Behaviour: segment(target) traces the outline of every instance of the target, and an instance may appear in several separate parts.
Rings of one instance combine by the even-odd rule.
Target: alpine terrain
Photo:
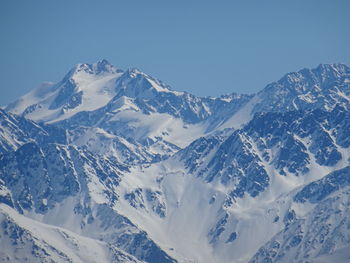
[[[80,64],[71,69],[58,83],[45,84],[6,106],[0,108],[0,262],[78,262],[219,263],[306,262],[313,263],[336,262],[350,262],[350,68],[343,64],[322,64],[315,68],[287,74],[255,94],[230,94],[219,97],[201,97],[171,89],[167,84],[136,69],[122,70],[103,60],[93,64]]]

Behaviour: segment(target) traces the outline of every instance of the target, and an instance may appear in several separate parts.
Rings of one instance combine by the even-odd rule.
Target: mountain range
[[[322,64],[313,69],[305,69],[287,74],[255,94],[229,94],[218,97],[200,97],[184,92],[176,91],[163,82],[136,69],[120,70],[105,60],[92,64],[77,64],[57,83],[47,83],[32,91],[0,110],[0,262],[191,262],[205,263],[254,262],[350,262],[350,68],[343,64]]]

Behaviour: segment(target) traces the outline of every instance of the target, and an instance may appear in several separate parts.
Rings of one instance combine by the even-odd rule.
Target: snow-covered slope
[[[314,69],[291,73],[254,95],[231,94],[217,98],[203,98],[170,89],[166,84],[136,69],[118,70],[105,60],[94,64],[80,64],[70,71],[61,82],[37,89],[0,111],[0,195],[1,241],[6,248],[0,256],[4,260],[19,262],[27,256],[29,260],[70,260],[74,262],[87,261],[93,253],[104,262],[219,262],[348,262],[350,243],[349,219],[350,103],[350,69],[344,64],[321,65]],[[94,249],[85,252],[88,245]]]
[[[1,224],[0,231],[1,240],[0,261],[3,262],[63,262],[92,263],[107,262],[122,263],[126,262],[135,263],[142,262],[114,246],[104,242],[82,236],[68,230],[50,225],[44,224],[19,214],[13,209],[3,204],[0,204],[0,220]]]
[[[63,144],[67,143],[66,130],[55,127],[40,125],[32,121],[27,119],[10,113],[5,111],[0,108],[0,154],[12,151],[18,149],[18,147],[30,141],[47,142],[55,142]]]
[[[339,106],[328,112],[324,110],[317,110],[306,112],[294,111],[290,112],[257,114],[249,123],[239,130],[219,133],[208,137],[198,139],[186,148],[167,160],[143,169],[134,169],[123,178],[119,190],[124,199],[117,203],[118,210],[146,230],[158,242],[172,248],[169,253],[178,259],[189,259],[195,262],[247,262],[256,252],[263,245],[284,229],[290,217],[300,216],[292,213],[294,193],[301,187],[326,176],[332,171],[349,166],[349,111]],[[339,220],[345,220],[346,210],[339,214]],[[350,178],[348,173],[344,169],[343,178]],[[346,242],[341,241],[340,248],[345,246]],[[293,262],[289,259],[281,262]]]
[[[121,249],[125,255],[130,254],[142,261],[153,262],[156,257],[162,262],[174,262],[146,233],[127,218],[119,214],[114,208],[119,196],[116,190],[127,167],[101,156],[97,156],[85,150],[79,149],[75,146],[52,143],[30,141],[21,145],[17,150],[0,155],[0,202],[16,210],[11,213],[11,228],[18,228],[17,215],[22,214],[39,222],[73,232],[81,236],[83,245],[87,237],[95,240],[90,242],[97,249],[96,254],[107,254],[98,262],[111,262],[105,258],[110,254],[117,259]],[[62,254],[67,261],[71,256],[78,257],[79,253],[72,254],[63,247],[55,252],[47,247],[40,249],[46,244],[55,245],[56,240],[37,233],[29,234],[33,229],[21,224],[13,235],[8,233],[8,229],[4,229],[4,242],[19,242],[23,239],[23,245],[18,248],[37,246],[40,251],[39,256],[44,256],[47,248],[49,254],[53,252],[52,259]],[[10,262],[21,262],[21,259],[16,259],[18,249],[15,245],[12,250],[7,247],[5,258],[10,255]],[[4,227],[7,223],[8,216],[3,216],[0,225]],[[25,250],[19,254],[24,254],[29,251]],[[46,262],[44,257],[41,262]],[[77,261],[73,257],[73,262]]]
[[[350,253],[349,249],[350,239],[349,227],[350,221],[350,166],[344,168],[331,173],[323,178],[309,184],[304,187],[294,196],[292,205],[287,218],[285,218],[285,227],[278,233],[258,251],[250,262],[292,262],[348,262],[350,259]]]

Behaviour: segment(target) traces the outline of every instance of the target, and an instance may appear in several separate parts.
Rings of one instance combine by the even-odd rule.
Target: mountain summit
[[[258,93],[259,99],[263,102],[256,105],[253,112],[266,111],[297,110],[301,110],[317,108],[321,108],[329,110],[340,104],[347,108],[349,107],[350,97],[350,68],[343,64],[322,64],[313,69],[303,69],[297,72],[289,73],[287,74],[278,81],[270,84],[264,89]]]
[[[63,119],[73,115],[80,111],[93,110],[103,106],[115,95],[114,84],[117,78],[121,76],[123,72],[110,64],[106,59],[93,64],[79,64],[72,68],[60,82],[33,90],[16,101],[7,106],[5,109],[34,120],[47,122],[58,119]]]
[[[73,76],[82,72],[92,75],[99,75],[112,73],[123,72],[122,70],[116,68],[106,60],[104,59],[92,64],[86,64],[88,63],[83,64],[79,64],[74,67],[68,74],[65,78],[69,78]]]

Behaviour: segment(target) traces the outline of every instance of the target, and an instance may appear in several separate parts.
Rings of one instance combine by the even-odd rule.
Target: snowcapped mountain
[[[224,96],[220,98],[200,98],[185,92],[179,92],[171,90],[169,86],[162,82],[136,69],[129,69],[124,72],[116,68],[110,64],[105,59],[94,64],[77,64],[58,84],[45,85],[34,90],[25,95],[21,98],[7,106],[6,110],[26,117],[35,121],[51,123],[66,119],[78,113],[92,112],[103,107],[105,111],[113,113],[128,110],[139,111],[146,115],[153,113],[167,114],[176,118],[180,118],[186,123],[197,123],[207,118],[215,113],[214,110],[227,107],[230,103],[236,105],[236,101],[241,101],[246,102],[250,96],[246,95],[238,95]],[[92,119],[90,125],[95,124],[96,120]]]
[[[165,243],[174,248],[174,252],[182,252],[181,257],[190,258],[197,262],[247,262],[262,245],[266,243],[286,227],[290,215],[295,219],[305,218],[305,212],[293,209],[295,192],[301,187],[326,177],[331,171],[345,169],[343,176],[348,177],[346,168],[349,164],[349,112],[340,106],[329,112],[319,109],[308,112],[295,111],[278,113],[274,112],[256,114],[252,120],[241,129],[222,133],[199,139],[167,160],[140,170],[133,170],[130,175],[126,175],[121,184],[125,184],[124,189],[135,188],[124,193],[124,200],[117,204],[121,210],[150,233],[158,231],[171,233],[171,240],[166,237],[159,237],[159,243]],[[160,219],[155,219],[153,207],[148,204],[147,193],[150,189],[158,193],[159,200],[163,200],[165,217]],[[346,242],[342,241],[332,248],[331,252],[337,253],[338,248],[346,247]],[[285,258],[280,262],[294,262]],[[187,238],[189,230],[193,238]],[[340,216],[347,213],[342,210]],[[143,217],[148,216],[148,223]],[[329,228],[337,227],[336,223]],[[174,258],[180,258],[175,253]]]
[[[287,74],[277,82],[268,85],[265,89],[258,93],[259,99],[263,102],[254,107],[254,112],[270,111],[302,110],[320,108],[330,110],[336,106],[334,105],[341,105],[348,109],[350,98],[350,68],[343,64],[322,64],[314,69],[304,69],[300,71]]]
[[[278,81],[268,85],[254,96],[242,109],[231,117],[223,126],[226,127],[237,127],[237,123],[241,124],[250,120],[255,113],[262,112],[276,112],[296,110],[306,110],[319,108],[329,110],[333,109],[337,104],[349,109],[350,95],[350,69],[347,65],[341,64],[320,64],[317,68],[311,69],[303,69],[297,72],[288,73]]]
[[[115,68],[105,60],[92,64],[79,64],[69,71],[67,75],[57,84],[45,85],[34,90],[25,95],[5,108],[9,111],[37,121],[44,121],[48,122],[54,120],[66,118],[80,111],[93,110],[103,106],[109,101],[110,97],[114,95],[113,83],[123,72]]]
[[[103,241],[99,246],[105,250],[104,257],[118,258],[121,251],[115,247],[121,247],[127,253],[133,254],[137,259],[149,261],[155,256],[164,262],[173,262],[149,237],[147,233],[141,230],[129,220],[116,212],[112,208],[119,198],[116,189],[120,182],[122,174],[129,168],[102,157],[98,158],[88,151],[78,149],[74,146],[54,143],[39,143],[32,140],[23,144],[17,150],[0,155],[0,198],[1,202],[13,208],[20,214],[43,223],[66,229],[83,236]],[[13,235],[4,228],[4,234],[5,238],[12,238],[14,243],[18,242],[25,238],[24,243],[31,242],[37,246],[33,251],[42,254],[53,252],[64,257],[64,262],[79,257],[79,252],[72,257],[65,253],[66,249],[52,251],[46,244],[52,244],[53,240],[44,238],[46,234],[42,234],[43,240],[35,241],[37,234],[21,230],[22,217],[17,217],[14,211],[10,212],[10,219],[5,208],[3,219],[9,219],[12,228],[18,228],[19,233],[26,233],[25,237]],[[3,257],[10,257],[12,251],[3,251]],[[70,241],[70,233],[65,236],[63,232],[61,243],[66,238]],[[57,230],[49,228],[48,232]],[[141,248],[135,244],[142,244]]]
[[[18,149],[22,145],[27,142],[31,141],[46,142],[55,142],[63,144],[67,143],[66,131],[57,127],[53,127],[44,125],[40,125],[32,121],[22,117],[9,113],[5,111],[0,108],[0,153],[5,153],[13,151]]]
[[[19,214],[8,206],[0,204],[0,215],[2,226],[0,230],[1,236],[1,242],[0,261],[3,262],[83,262],[122,262],[139,263],[140,261],[117,248],[104,242],[82,236],[62,228],[40,223],[25,216]]]
[[[235,112],[243,105],[247,103],[251,96],[234,94],[215,98],[202,98],[183,92],[172,91],[166,84],[145,74],[137,69],[129,69],[124,72],[109,64],[106,59],[94,64],[80,64],[76,66],[58,83],[51,86],[37,89],[25,95],[15,102],[7,106],[6,110],[36,121],[47,123],[55,123],[72,131],[71,142],[78,145],[84,144],[88,149],[117,158],[117,160],[130,160],[134,162],[151,162],[166,158],[189,144],[195,139],[213,129]],[[103,144],[96,148],[96,133],[100,134],[98,144]],[[74,134],[80,134],[77,142]],[[120,148],[125,149],[121,154]],[[129,157],[124,158],[126,152]]]
[[[219,262],[348,262],[350,258],[349,206],[350,118],[350,69],[344,64],[321,65],[316,68],[287,74],[280,80],[270,84],[256,94],[250,95],[231,94],[217,98],[199,97],[183,92],[174,91],[164,83],[136,69],[122,71],[103,60],[94,64],[80,64],[75,67],[58,83],[43,86],[29,93],[0,111],[0,239],[5,248],[0,251],[0,259],[5,262],[39,261],[70,262],[111,262]]]
[[[285,220],[285,226],[283,230],[278,233],[256,253],[250,262],[290,262],[294,261],[323,262],[344,262],[348,261],[350,257],[349,246],[350,242],[349,227],[349,212],[350,203],[349,194],[350,166],[344,168],[331,173],[321,179],[311,183],[302,188],[294,197],[293,209],[289,211]]]

